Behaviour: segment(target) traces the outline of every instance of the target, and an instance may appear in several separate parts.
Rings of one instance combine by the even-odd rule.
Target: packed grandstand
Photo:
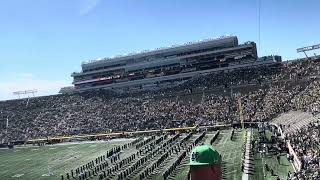
[[[117,91],[109,89],[100,89],[48,96],[4,101],[0,101],[0,139],[3,144],[10,142],[24,142],[31,139],[59,136],[146,130],[193,126],[211,126],[225,124],[239,124],[242,118],[244,122],[273,122],[281,114],[292,111],[301,111],[312,114],[311,118],[315,119],[296,128],[294,123],[287,123],[283,121],[275,122],[282,128],[284,138],[292,147],[301,163],[301,171],[315,178],[319,170],[319,155],[320,133],[318,115],[320,111],[320,83],[319,79],[320,61],[319,57],[300,59],[256,66],[250,66],[207,73],[194,76],[189,79],[172,83],[168,86],[156,89],[142,89],[134,91]]]

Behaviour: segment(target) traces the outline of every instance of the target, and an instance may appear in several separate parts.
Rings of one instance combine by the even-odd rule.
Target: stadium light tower
[[[29,90],[17,91],[13,92],[13,95],[17,95],[19,98],[20,100],[21,95],[25,95],[32,94],[33,96],[34,97],[35,97],[35,93],[39,92],[35,89],[31,90]]]
[[[307,51],[311,51],[316,49],[320,49],[320,44],[316,44],[318,45],[314,45],[300,48],[297,49],[297,53],[303,52],[305,54],[306,58],[309,58],[306,52]],[[316,57],[316,54],[315,55]]]

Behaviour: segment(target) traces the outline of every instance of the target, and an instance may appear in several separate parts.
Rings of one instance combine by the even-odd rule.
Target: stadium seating
[[[318,148],[319,142],[319,123],[315,123],[315,119],[320,111],[320,85],[319,76],[320,64],[319,59],[311,60],[286,61],[282,65],[272,66],[254,67],[210,74],[194,78],[174,87],[166,88],[157,91],[127,92],[118,93],[104,90],[69,94],[65,94],[0,102],[0,138],[1,142],[23,141],[34,138],[82,134],[91,134],[105,132],[130,131],[197,125],[212,125],[220,123],[240,123],[240,106],[245,122],[251,122],[270,121],[285,112],[301,110],[307,112],[283,116],[274,120],[275,123],[291,126],[284,130],[304,165],[305,174],[311,173],[319,167],[319,158],[314,157],[320,153]],[[145,147],[149,142],[135,145]],[[127,177],[129,172],[123,172]],[[293,131],[298,132],[289,134]],[[306,146],[305,142],[309,142]]]

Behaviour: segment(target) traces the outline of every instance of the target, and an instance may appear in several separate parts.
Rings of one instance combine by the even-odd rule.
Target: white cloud
[[[14,99],[19,97],[13,95],[12,93],[16,91],[32,90],[35,89],[38,91],[35,95],[36,96],[41,96],[46,95],[57,94],[61,87],[68,86],[72,83],[65,81],[67,80],[48,80],[38,79],[32,78],[35,76],[32,76],[28,75],[23,77],[19,79],[13,80],[5,80],[0,81],[0,100]],[[20,96],[23,97],[29,97],[27,96]],[[32,96],[31,94],[28,96]]]
[[[97,6],[100,2],[100,0],[82,0],[80,1],[79,2],[79,14],[82,16],[84,16],[92,12]]]

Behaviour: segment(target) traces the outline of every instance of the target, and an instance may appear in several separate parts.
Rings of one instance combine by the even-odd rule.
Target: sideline
[[[46,138],[30,139],[26,141],[29,142],[35,142],[52,140],[56,140],[71,139],[78,138],[97,137],[108,136],[125,135],[129,135],[143,133],[154,133],[163,131],[166,132],[173,131],[177,131],[190,130],[200,128],[198,129],[216,128],[225,127],[229,127],[232,125],[230,124],[221,124],[223,125],[204,126],[199,126],[183,127],[179,127],[162,129],[144,130],[139,131],[123,132],[105,133],[96,134],[78,135],[70,135],[51,137]]]
[[[242,176],[242,180],[247,180],[249,179],[249,175],[248,174],[250,170],[250,158],[251,142],[251,128],[250,131],[247,132],[246,146],[245,149],[246,147],[245,157],[244,164],[244,168]]]

